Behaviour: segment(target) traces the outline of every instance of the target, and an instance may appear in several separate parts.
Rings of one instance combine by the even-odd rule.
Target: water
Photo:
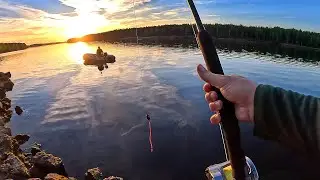
[[[70,175],[81,179],[86,169],[100,166],[106,175],[117,175],[130,179],[204,179],[204,169],[209,165],[224,161],[224,153],[218,127],[209,124],[210,113],[203,97],[202,83],[197,76],[195,69],[196,65],[203,62],[201,55],[197,49],[175,48],[152,46],[117,45],[98,43],[87,44],[79,43],[77,44],[63,44],[33,48],[0,56],[0,71],[11,71],[15,85],[14,91],[10,93],[14,105],[20,105],[25,111],[23,116],[14,115],[11,124],[14,133],[26,133],[32,135],[28,143],[38,142],[42,144],[44,149],[63,158],[66,168]],[[245,53],[220,51],[219,55],[225,72],[242,75],[260,83],[269,84],[320,97],[320,67],[314,64],[252,53]],[[242,124],[243,147],[247,156],[251,157],[256,164],[263,179],[272,179],[283,176],[287,179],[320,177],[312,166],[317,167],[312,160],[296,154],[276,143],[260,140],[252,135],[252,124]],[[109,65],[108,69],[100,73],[96,67],[82,65],[82,53],[93,52],[98,45],[117,57],[117,62]],[[150,153],[147,122],[145,118],[146,113],[150,113],[153,129],[154,152]]]

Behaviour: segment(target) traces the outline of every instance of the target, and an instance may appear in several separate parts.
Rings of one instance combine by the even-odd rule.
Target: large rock
[[[7,110],[7,112],[6,110],[4,114],[2,114],[2,117],[4,121],[4,123],[8,123],[11,119],[12,115],[12,111],[11,110]]]
[[[85,174],[85,180],[101,180],[103,179],[103,175],[100,169],[98,168],[95,168],[87,170],[87,172]]]
[[[46,176],[44,179],[45,180],[68,180],[68,178],[64,176],[54,173],[51,173],[47,175]]]
[[[17,144],[21,145],[27,142],[30,138],[30,136],[28,135],[23,134],[19,134],[15,136],[14,139],[19,143]]]
[[[34,156],[39,152],[41,152],[41,150],[38,146],[34,146],[32,147],[31,148],[31,152],[32,156]]]
[[[11,73],[9,72],[5,73],[4,72],[4,76],[8,77],[6,78],[11,78]]]
[[[8,153],[7,156],[8,157],[4,160],[0,166],[0,172],[6,175],[6,178],[10,178],[17,179],[26,178],[30,177],[28,170],[25,166],[23,162],[16,156],[12,153]]]
[[[6,91],[12,91],[14,84],[10,79],[4,77],[0,77],[0,88],[4,89]]]
[[[68,176],[65,169],[61,158],[55,156],[51,154],[46,153],[43,151],[36,153],[36,155],[32,157],[32,161],[34,165],[34,167],[38,169],[40,171],[46,174],[52,173],[56,173],[64,176]],[[40,178],[44,178],[42,177],[40,176]]]
[[[1,100],[3,108],[6,110],[10,108],[11,106],[11,100],[7,98],[5,98]]]
[[[20,116],[21,114],[22,116],[23,111],[21,107],[20,106],[16,106],[15,109],[16,114]]]
[[[1,123],[0,124],[0,136],[6,135],[11,136],[12,134],[11,133],[11,129],[9,127],[1,126]],[[0,120],[1,121],[1,118]]]
[[[31,176],[32,177],[43,178],[49,173],[44,172],[40,169],[34,165],[29,169],[29,172]]]
[[[2,99],[6,97],[6,93],[5,89],[1,88],[0,89],[0,99]]]
[[[3,156],[5,154],[13,151],[13,143],[14,143],[11,137],[11,136],[4,134],[1,136],[0,137],[0,156]]]
[[[5,72],[7,73],[0,72],[0,78],[4,78],[8,79],[11,78],[11,73],[9,72]]]

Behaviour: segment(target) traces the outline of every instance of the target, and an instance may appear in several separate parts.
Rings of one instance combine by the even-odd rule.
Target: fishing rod
[[[224,98],[218,88],[212,87],[212,91],[213,90],[218,93],[218,97],[223,103],[223,107],[220,111],[221,118],[222,136],[223,140],[225,143],[227,151],[227,158],[229,158],[232,169],[232,173],[233,179],[239,180],[243,180],[248,179],[249,171],[251,164],[253,164],[250,159],[245,157],[244,152],[241,146],[240,135],[240,130],[237,118],[236,119],[234,104]],[[210,34],[205,29],[204,25],[203,25],[193,0],[187,0],[195,20],[197,29],[197,33],[196,37],[198,45],[201,50],[208,70],[216,74],[224,74],[216,49]],[[223,167],[226,167],[224,163]],[[254,166],[254,170],[256,170]]]

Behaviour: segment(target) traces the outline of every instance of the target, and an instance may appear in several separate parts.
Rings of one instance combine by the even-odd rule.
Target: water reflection
[[[31,135],[30,144],[34,141],[41,143],[46,150],[62,157],[66,167],[72,176],[82,177],[85,169],[100,166],[107,175],[117,175],[132,179],[203,179],[203,169],[210,164],[223,161],[224,154],[218,127],[212,127],[208,121],[210,113],[203,99],[202,83],[196,75],[195,68],[198,63],[202,63],[202,56],[198,49],[190,48],[175,48],[155,46],[138,46],[122,44],[114,44],[95,43],[81,44],[63,44],[29,49],[25,51],[21,51],[19,56],[5,56],[1,62],[0,71],[11,71],[16,85],[10,95],[13,100],[13,105],[18,104],[28,112],[22,116],[14,116],[11,125],[14,133],[27,133]],[[244,53],[220,51],[219,55],[225,72],[242,75],[261,83],[266,83],[317,96],[320,96],[320,74],[319,67],[311,63],[298,62],[293,63],[284,58],[276,58],[272,56],[254,54],[248,52]],[[252,137],[251,126],[243,125],[243,142],[246,153],[256,164],[263,178],[280,170],[290,172],[298,177],[297,168],[308,177],[316,177],[312,168],[317,166],[300,167],[299,165],[307,164],[305,160],[297,160],[292,153],[273,144],[257,140]],[[93,52],[98,46],[117,57],[117,62],[109,65],[109,69],[101,74],[96,67],[85,66],[80,62],[82,53]],[[150,154],[148,139],[148,129],[145,118],[145,113],[150,113],[152,121],[155,152]]]
[[[83,64],[83,55],[86,53],[91,53],[92,49],[93,48],[91,48],[86,44],[88,43],[79,42],[74,44],[70,45],[67,51],[70,59],[75,61],[75,62],[79,64]]]

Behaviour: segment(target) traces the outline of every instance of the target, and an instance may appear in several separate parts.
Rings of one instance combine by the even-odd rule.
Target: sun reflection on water
[[[68,50],[68,54],[71,60],[75,61],[76,63],[81,64],[83,63],[83,55],[86,53],[92,53],[92,49],[85,43],[81,42],[77,42],[79,43],[73,44],[71,45]]]

